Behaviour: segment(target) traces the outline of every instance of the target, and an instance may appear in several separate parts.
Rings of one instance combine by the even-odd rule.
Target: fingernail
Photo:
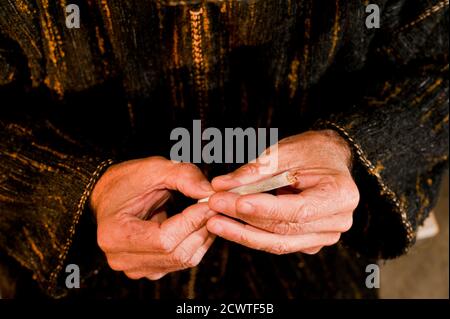
[[[239,210],[244,213],[252,213],[254,211],[254,207],[251,203],[247,202],[244,202],[239,205]]]

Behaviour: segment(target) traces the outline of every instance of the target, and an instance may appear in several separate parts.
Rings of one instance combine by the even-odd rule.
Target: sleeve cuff
[[[394,258],[407,252],[410,246],[414,244],[416,232],[408,218],[406,199],[400,194],[394,191],[380,173],[382,162],[373,163],[356,138],[350,134],[347,129],[333,121],[321,120],[314,125],[314,129],[331,129],[339,133],[348,143],[352,150],[353,156],[353,167],[352,174],[360,191],[361,197],[360,203],[354,214],[354,224],[351,230],[343,236],[344,242],[362,254],[370,257],[384,259]]]

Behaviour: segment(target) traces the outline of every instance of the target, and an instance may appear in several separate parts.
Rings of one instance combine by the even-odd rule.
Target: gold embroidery
[[[298,72],[300,64],[299,60],[297,58],[293,60],[291,64],[291,71],[289,75],[288,75],[290,94],[290,98],[292,99],[294,98],[297,91],[298,85]]]
[[[192,54],[194,65],[194,79],[197,95],[198,104],[200,109],[200,116],[203,120],[205,117],[205,110],[208,97],[207,89],[208,85],[207,81],[208,63],[204,53],[204,47],[203,28],[202,17],[205,13],[205,7],[201,7],[198,11],[190,10],[191,31],[192,43]]]
[[[75,231],[84,208],[89,198],[95,184],[103,171],[106,167],[111,165],[113,162],[112,160],[108,160],[101,163],[93,174],[88,183],[79,201],[70,227],[69,232],[66,243],[64,244],[63,248],[58,257],[58,261],[57,265],[54,270],[50,275],[49,280],[49,285],[47,288],[50,292],[56,284],[57,277],[62,268],[72,242]]]
[[[16,6],[18,10],[22,13],[25,13],[26,15],[30,15],[34,13],[34,10],[31,10],[28,3],[27,3],[22,0],[17,0],[16,2]]]
[[[61,245],[56,236],[54,230],[51,229],[49,224],[45,223],[44,222],[44,227],[48,234],[51,240],[52,247],[57,251],[58,251],[62,248]]]
[[[95,29],[95,33],[99,50],[101,55],[104,55],[106,51],[105,50],[105,42],[103,38],[100,33],[100,30],[98,26],[96,26]]]
[[[341,30],[340,21],[340,11],[339,0],[336,0],[335,6],[336,6],[335,10],[336,10],[335,18],[331,37],[331,45],[330,50],[328,56],[328,60],[330,64],[331,61],[334,57],[337,46],[337,44],[339,39],[339,35]]]
[[[449,120],[449,114],[447,114],[443,120],[436,125],[433,129],[433,133],[436,133],[443,129],[444,125],[444,124],[448,124]]]
[[[44,81],[46,85],[53,89],[61,96],[63,95],[63,88],[61,83],[58,78],[58,74],[59,72],[63,73],[66,72],[66,63],[62,60],[66,54],[62,49],[63,45],[61,37],[57,28],[52,21],[52,17],[49,11],[49,5],[48,0],[42,0],[43,14],[41,17],[42,32],[46,41],[45,42],[48,52],[48,58],[55,68],[58,69],[58,73],[57,73],[51,77],[47,76]]]
[[[405,30],[414,26],[420,22],[431,16],[433,14],[443,9],[444,7],[449,5],[449,0],[444,0],[446,1],[442,1],[435,5],[430,8],[427,9],[421,14],[413,21],[407,24],[400,29],[399,32],[401,32]]]
[[[40,145],[35,142],[31,142],[32,146],[36,147],[36,148],[46,152],[50,153],[56,157],[62,160],[63,160],[67,159],[68,155],[64,154],[52,149],[47,146]]]
[[[44,260],[44,256],[43,253],[39,250],[38,246],[34,241],[28,230],[24,227],[23,226],[23,231],[27,240],[30,245],[31,248],[36,255],[37,255],[41,262],[45,261]]]
[[[130,123],[132,130],[134,130],[135,126],[135,120],[134,107],[132,103],[130,102],[128,102],[127,106],[128,112]]]
[[[401,216],[402,222],[407,234],[407,247],[405,247],[404,252],[408,251],[409,247],[414,241],[416,235],[414,230],[412,226],[407,217],[406,201],[401,201],[394,192],[389,187],[384,181],[382,177],[374,164],[370,161],[360,145],[350,136],[344,128],[340,126],[335,123],[328,121],[323,122],[331,126],[337,130],[348,139],[354,148],[357,155],[360,160],[367,169],[369,173],[375,177],[381,189],[381,195],[385,195],[392,203],[395,207],[397,211]]]
[[[306,14],[304,22],[305,29],[304,40],[304,47],[303,56],[302,71],[303,75],[304,83],[308,83],[307,79],[309,75],[307,72],[306,66],[307,66],[309,62],[310,48],[310,39],[311,27],[312,3],[311,3]]]
[[[108,1],[106,0],[101,0],[100,3],[105,15],[107,27],[112,36],[113,33],[113,26],[111,14],[108,4]]]
[[[431,93],[442,84],[443,80],[442,78],[438,78],[436,81],[429,86],[427,88],[423,94],[414,98],[413,103],[415,105],[420,104],[425,97]]]
[[[16,153],[7,152],[3,152],[3,154],[12,158],[28,166],[29,165],[37,169],[41,172],[45,171],[52,172],[56,172],[57,170],[50,166],[32,159],[20,154]]]
[[[420,221],[426,209],[429,208],[430,202],[430,200],[427,195],[424,191],[421,185],[421,180],[420,176],[417,176],[416,181],[415,190],[416,188],[416,193],[419,199],[419,204],[417,218]]]

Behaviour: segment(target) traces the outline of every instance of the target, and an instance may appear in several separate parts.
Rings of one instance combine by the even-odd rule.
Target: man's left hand
[[[210,209],[224,214],[212,217],[206,225],[210,232],[226,239],[254,249],[266,251],[275,254],[285,254],[299,252],[314,254],[318,252],[325,246],[333,245],[338,242],[342,233],[348,231],[352,225],[353,212],[359,203],[359,191],[350,173],[351,151],[345,140],[332,130],[311,131],[281,140],[278,144],[278,167],[273,176],[288,170],[296,173],[297,181],[294,185],[278,190],[277,195],[265,194],[257,194],[241,196],[227,191],[235,187],[259,181],[271,177],[262,173],[262,167],[258,161],[250,163],[227,175],[217,177],[211,182],[216,193],[209,200]]]

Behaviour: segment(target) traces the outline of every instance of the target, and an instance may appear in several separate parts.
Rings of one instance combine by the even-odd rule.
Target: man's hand
[[[206,204],[199,204],[188,207],[183,212],[168,219],[162,205],[170,198],[170,190],[176,190],[191,198],[199,199],[212,194],[211,186],[202,173],[195,165],[175,163],[160,157],[149,157],[151,158],[130,161],[115,165],[109,168],[96,185],[91,198],[91,205],[97,218],[98,226],[98,244],[106,254],[109,265],[112,269],[125,272],[128,277],[134,279],[146,278],[156,280],[169,273],[198,265],[214,240],[215,235],[210,234],[206,227],[207,220],[215,214]]]
[[[257,162],[247,164],[230,174],[214,178],[212,182],[214,190],[218,192],[209,199],[209,208],[233,218],[218,215],[208,220],[207,227],[210,232],[229,240],[254,249],[262,250],[276,254],[285,254],[299,252],[314,254],[320,251],[322,247],[337,243],[342,233],[350,229],[352,222],[352,215],[359,202],[359,191],[352,178],[349,167],[351,159],[351,152],[345,141],[335,131],[311,131],[279,141],[278,152],[267,156],[278,156],[278,169],[273,175],[289,170],[296,172],[297,182],[290,187],[279,190],[277,196],[269,194],[258,194],[241,196],[225,191],[235,187],[265,179],[271,176],[262,174],[261,164]],[[239,219],[246,223],[241,223],[233,219]]]

